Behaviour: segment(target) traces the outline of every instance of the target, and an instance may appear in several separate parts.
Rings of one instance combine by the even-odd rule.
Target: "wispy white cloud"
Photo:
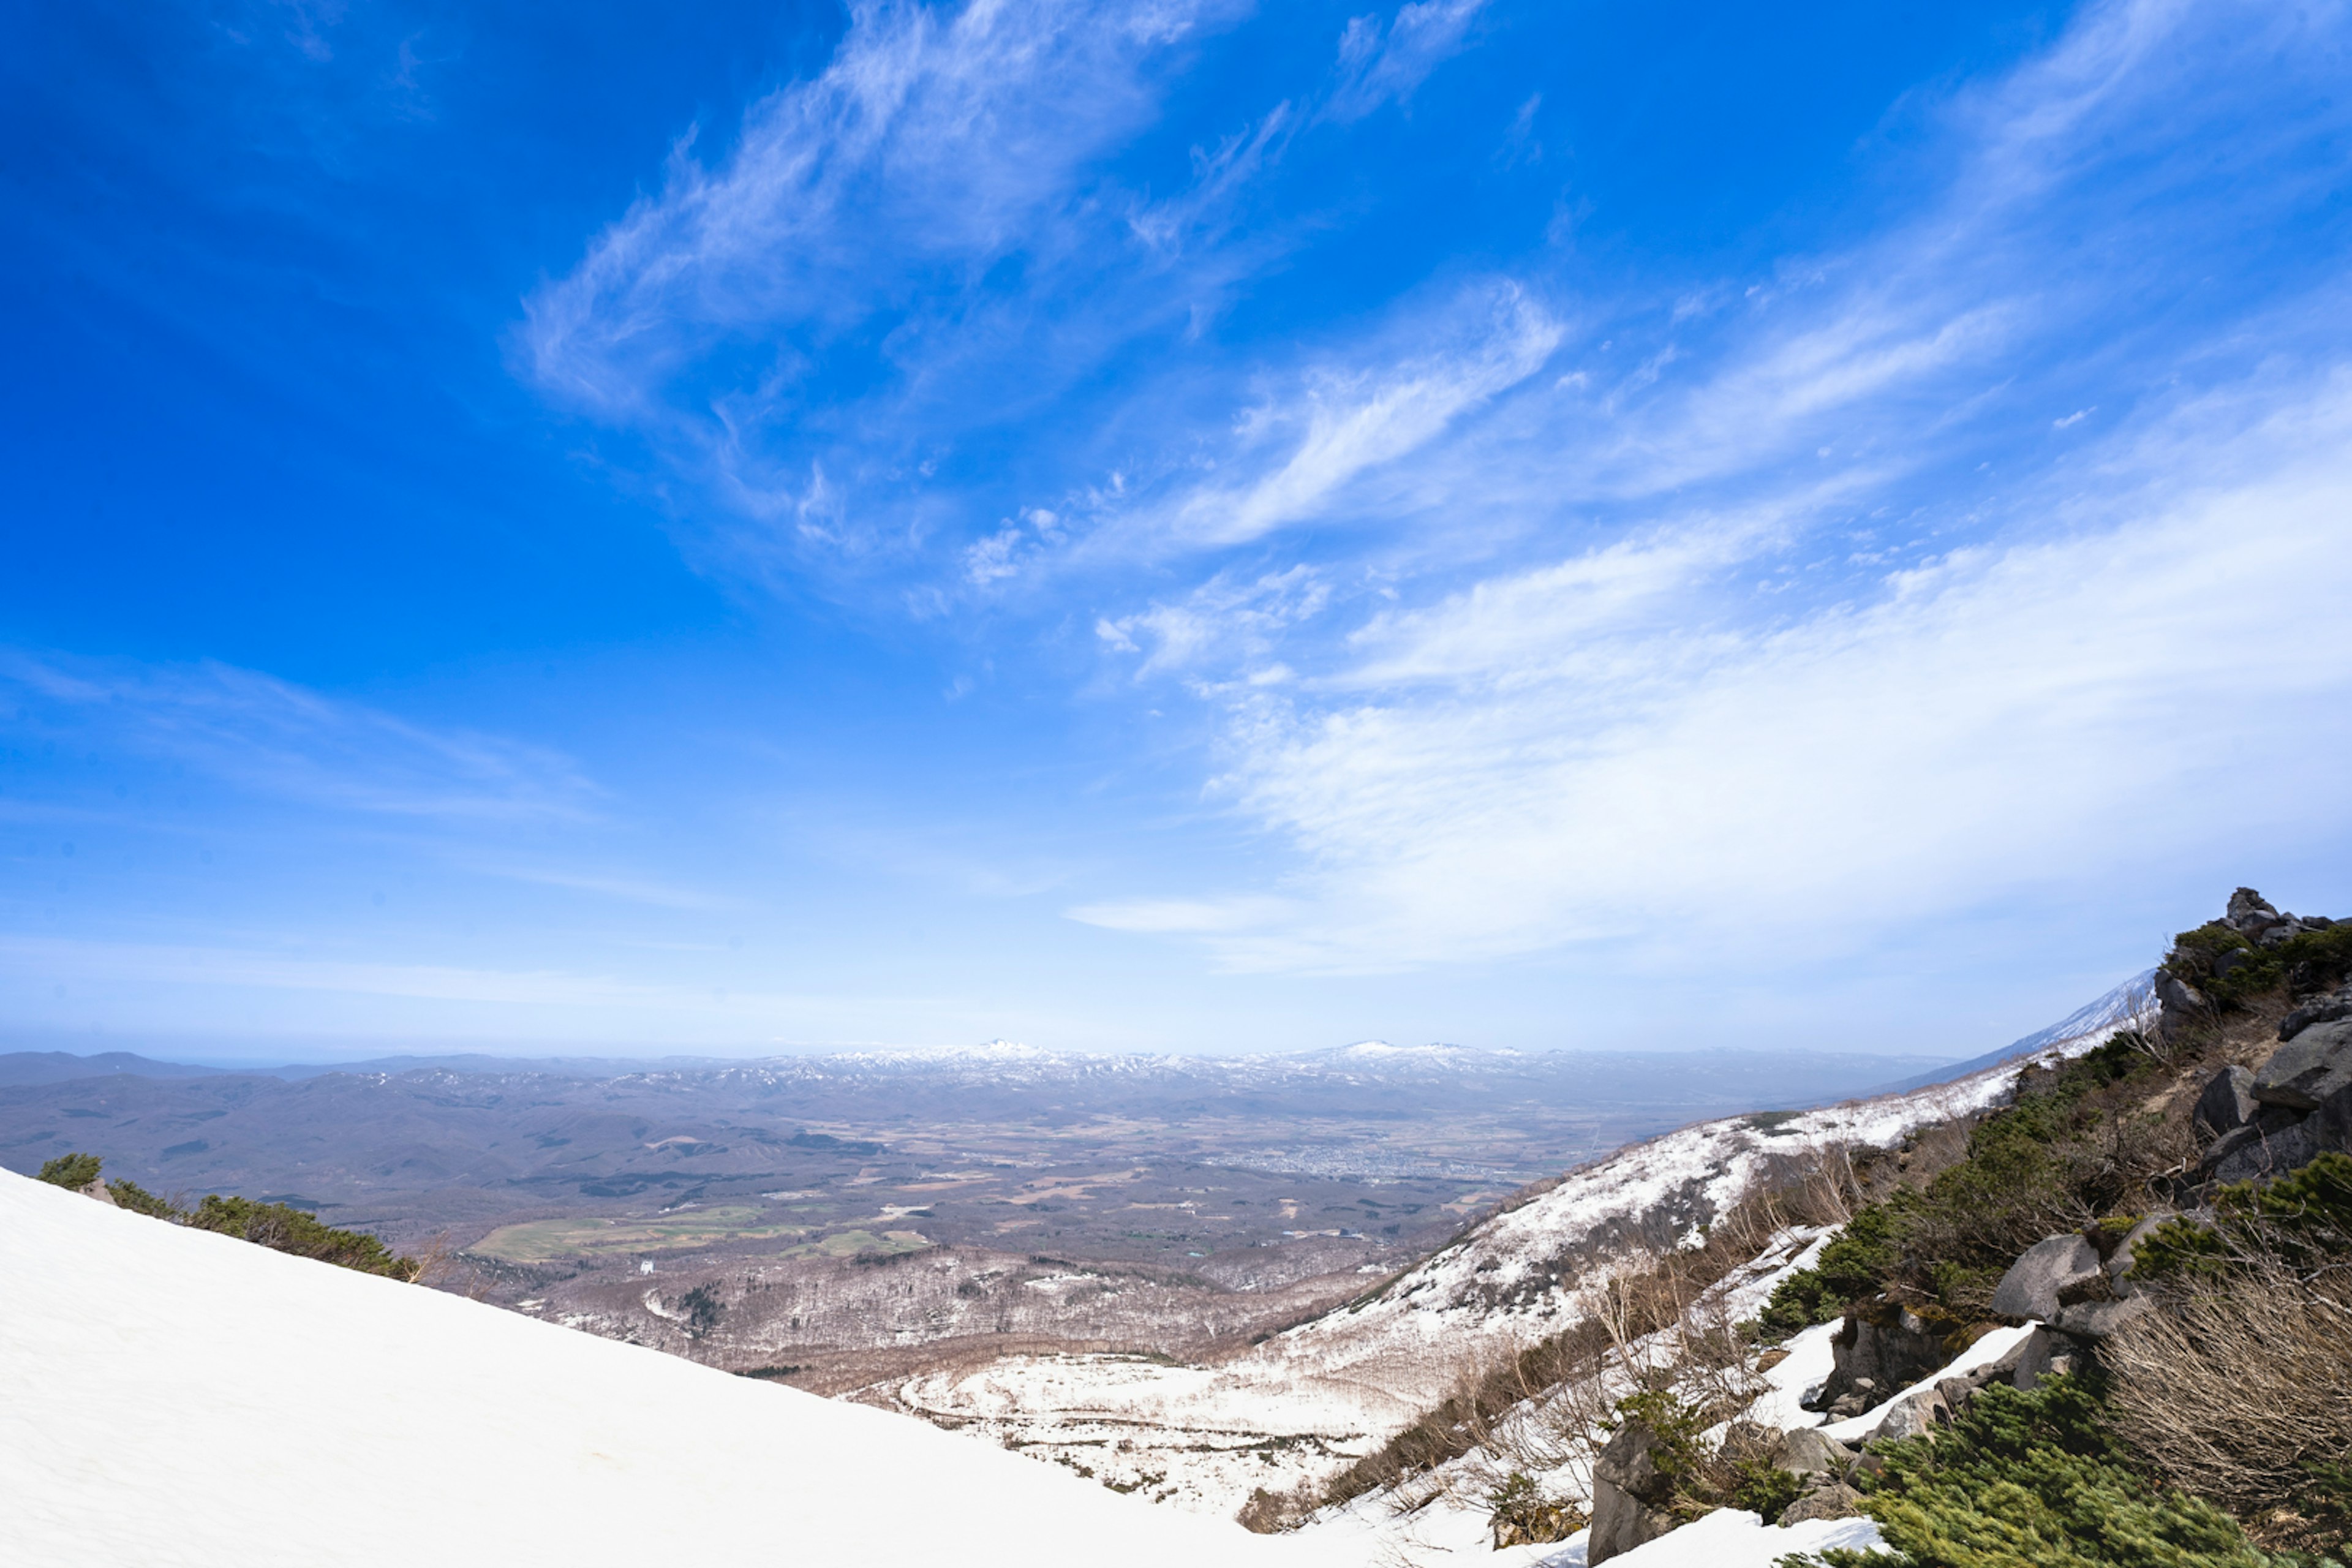
[[[2091,8],[2049,52],[1947,107],[1956,153],[1946,186],[1905,222],[1839,253],[1796,258],[1754,288],[1681,293],[1671,314],[1582,300],[1584,327],[1547,347],[1544,380],[1462,408],[1297,505],[1280,463],[1250,486],[1213,476],[1176,512],[1286,518],[1329,508],[1371,540],[1390,603],[1356,603],[1286,626],[1160,594],[1149,613],[1103,617],[1105,646],[1185,677],[1225,714],[1225,769],[1211,791],[1288,848],[1287,869],[1219,893],[1101,902],[1150,915],[1130,929],[1193,933],[1234,967],[1366,970],[1629,942],[1651,954],[1854,943],[1892,920],[2115,872],[2159,839],[2200,854],[2241,831],[2318,842],[2306,807],[2347,753],[2311,722],[2352,695],[2352,639],[2316,625],[2352,586],[2343,520],[2352,515],[2352,356],[2332,279],[2189,323],[2135,313],[2181,285],[2209,232],[2188,192],[2216,165],[2248,168],[2217,200],[2274,216],[2315,189],[2284,153],[2326,134],[2318,119],[2282,126],[2253,98],[2337,13],[2280,6],[2255,18],[2158,0]],[[2292,759],[2262,802],[2240,805],[2221,758],[2256,753]],[[2287,669],[2268,650],[2280,626],[2312,626]],[[1999,481],[1967,477],[1986,448],[2008,460]],[[1239,677],[1275,664],[1290,678],[1259,689]],[[1345,575],[1326,547],[1317,580]]]
[[[185,666],[149,666],[68,660],[0,649],[0,690],[11,690],[23,706],[15,721],[29,731],[51,731],[178,763],[255,794],[327,808],[415,818],[454,820],[583,820],[593,815],[597,791],[569,759],[544,748],[465,731],[422,726],[365,705],[339,700],[258,672],[209,661]]]
[[[1303,564],[1244,581],[1223,574],[1175,601],[1156,604],[1127,616],[1097,620],[1097,636],[1109,648],[1144,655],[1136,671],[1139,679],[1170,672],[1192,673],[1211,656],[1218,667],[1261,654],[1275,646],[1282,632],[1320,614],[1331,601],[1330,584]]]
[[[706,163],[692,134],[677,144],[662,186],[595,238],[577,268],[529,298],[516,343],[525,372],[546,394],[597,417],[646,433],[739,512],[825,548],[877,548],[903,519],[912,478],[962,426],[999,417],[1013,365],[1028,398],[1108,344],[1186,309],[1182,299],[1146,299],[1103,272],[1098,247],[1131,247],[1129,278],[1157,271],[1214,223],[1213,210],[1283,133],[1285,110],[1199,166],[1195,188],[1181,196],[1141,204],[1104,185],[1099,162],[1149,121],[1156,108],[1155,61],[1236,8],[1226,0],[1172,0],[1135,7],[1063,0],[975,0],[954,9],[906,3],[859,4],[827,68],[752,105],[724,156]],[[884,488],[898,512],[864,527],[855,500],[860,483]],[[991,269],[1014,257],[1030,283],[1006,289]],[[864,391],[845,400],[826,374],[848,366]]]
[[[1360,345],[1347,361],[1309,365],[1245,410],[1217,476],[1181,489],[1172,500],[1105,531],[1104,542],[1114,549],[1210,549],[1238,544],[1326,515],[1351,481],[1426,447],[1461,419],[1534,376],[1559,345],[1565,331],[1559,320],[1522,287],[1507,281],[1478,289],[1411,321],[1409,345],[1382,342]]]
[[[1486,0],[1419,0],[1401,6],[1384,26],[1376,14],[1350,18],[1338,45],[1340,82],[1327,103],[1326,113],[1343,122],[1364,118],[1389,103],[1405,101],[1437,67],[1466,47],[1470,27],[1484,9]]]
[[[1258,699],[1233,732],[1234,766],[1222,784],[1244,813],[1291,837],[1301,858],[1280,906],[1242,894],[1192,927],[1237,967],[1380,968],[1521,952],[1601,938],[1720,945],[1727,958],[1850,943],[1876,925],[2005,893],[2111,875],[2147,853],[2200,854],[2249,833],[2327,831],[2309,816],[2352,758],[2352,742],[2309,721],[2352,700],[2352,625],[2330,610],[2351,593],[2352,379],[2338,378],[2314,402],[2236,432],[2199,430],[2192,416],[2105,455],[2113,503],[2045,496],[2058,536],[1974,549],[1896,575],[1877,595],[1784,625],[1719,626],[1693,636],[1643,619],[1491,616],[1496,604],[1622,577],[1626,563],[1599,559],[1488,585],[1431,614],[1381,623],[1364,643],[1370,661],[1423,675],[1419,687],[1343,706]],[[1711,560],[1667,552],[1635,570],[1704,574]],[[2234,482],[2201,492],[2191,476],[2219,470]],[[2240,770],[2261,756],[2258,792]]]
[[[747,907],[741,900],[667,882],[551,866],[480,859],[468,864],[467,869],[509,880],[586,893],[616,900],[673,910],[741,910]]]

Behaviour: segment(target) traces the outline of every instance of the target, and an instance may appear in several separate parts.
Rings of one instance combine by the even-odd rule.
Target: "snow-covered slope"
[[[1362,1561],[1337,1543],[1252,1536],[1234,1525],[1126,1499],[1062,1472],[899,1416],[730,1376],[667,1355],[582,1335],[472,1302],[152,1220],[4,1172],[0,1175],[0,1563],[103,1568],[328,1568],[331,1565],[751,1563],[979,1565],[1265,1563],[1273,1568]]]

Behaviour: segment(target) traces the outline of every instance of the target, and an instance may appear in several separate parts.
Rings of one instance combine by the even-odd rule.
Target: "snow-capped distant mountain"
[[[2154,985],[2156,972],[2153,967],[2127,980],[2049,1027],[2022,1037],[1993,1052],[1885,1086],[1887,1092],[1900,1092],[1979,1072],[2055,1047],[2074,1042],[2104,1040],[2120,1029],[2144,1027],[2154,1018],[2158,1006]]]

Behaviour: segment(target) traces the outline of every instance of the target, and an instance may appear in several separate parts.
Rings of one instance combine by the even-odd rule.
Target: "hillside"
[[[2326,1568],[2352,1544],[2352,926],[2283,913],[2242,888],[2221,918],[2179,935],[2143,994],[2159,1005],[2111,1013],[2114,1026],[2014,1065],[1976,1110],[1888,1141],[1833,1147],[1834,1164],[1757,1169],[1709,1227],[1619,1258],[1602,1289],[1580,1289],[1556,1330],[1483,1359],[1415,1421],[1343,1472],[1251,1501],[1258,1526],[1381,1540],[1398,1563],[1436,1564],[1491,1542],[1545,1563],[1649,1562],[1651,1551],[1747,1522],[1864,1520],[1883,1528],[1885,1552],[1789,1558],[1801,1568]]]
[[[1444,1247],[1391,1277],[1374,1278],[1354,1300],[1209,1364],[1180,1365],[1128,1355],[992,1354],[866,1388],[861,1397],[950,1424],[1202,1510],[1229,1515],[1255,1492],[1291,1489],[1367,1455],[1493,1362],[1588,1316],[1615,1274],[1677,1245],[1732,1210],[1751,1188],[1850,1146],[1889,1146],[1923,1129],[1961,1122],[2009,1096],[2021,1061],[2001,1052],[2000,1063],[1948,1083],[1806,1112],[1756,1113],[1702,1122],[1615,1152],[1533,1188]],[[2060,1061],[2090,1050],[2153,1009],[2147,979],[2138,976],[2076,1013],[2084,1028],[2032,1037],[2028,1060]]]

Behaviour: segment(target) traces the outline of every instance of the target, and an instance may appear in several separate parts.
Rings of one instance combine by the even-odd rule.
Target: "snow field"
[[[0,1173],[0,1469],[10,1502],[0,1513],[0,1563],[109,1568],[339,1568],[395,1563],[633,1565],[682,1559],[740,1563],[898,1565],[1261,1563],[1303,1567],[1363,1561],[1337,1543],[1253,1536],[1237,1526],[1150,1504],[905,1417],[744,1379],[458,1299],[142,1217],[20,1176]]]

